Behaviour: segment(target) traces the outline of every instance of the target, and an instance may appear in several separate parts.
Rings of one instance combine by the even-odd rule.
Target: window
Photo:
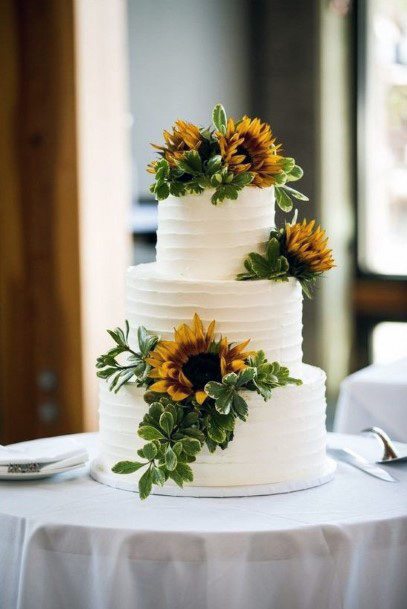
[[[373,328],[371,340],[371,347],[373,363],[385,364],[402,358],[407,356],[407,323],[401,322],[383,322],[378,324]]]
[[[359,22],[358,76],[359,80],[358,113],[359,147],[358,154],[359,217],[358,228],[358,246],[359,264],[364,272],[381,275],[406,276],[407,272],[407,4],[406,0],[370,0],[361,3],[363,15]]]

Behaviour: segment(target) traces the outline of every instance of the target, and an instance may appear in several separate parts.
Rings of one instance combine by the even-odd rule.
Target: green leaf
[[[233,396],[235,392],[233,387],[226,388],[221,395],[216,399],[215,406],[216,410],[222,414],[228,414],[230,410],[232,404]]]
[[[176,467],[178,462],[177,457],[175,453],[171,447],[169,443],[165,452],[165,462],[166,466],[169,471],[173,471]]]
[[[233,183],[233,184],[241,189],[244,187],[248,185],[252,182],[254,178],[254,174],[247,172],[246,172],[234,176]]]
[[[290,157],[285,157],[283,160],[282,165],[283,169],[286,174],[290,174],[290,173],[293,169],[295,166],[295,159]]]
[[[208,449],[210,453],[214,453],[215,452],[218,445],[215,441],[213,441],[208,435],[205,442]]]
[[[160,417],[164,410],[164,406],[159,402],[153,402],[150,406],[148,413],[153,421],[154,421],[158,426]]]
[[[170,194],[176,197],[178,197],[182,196],[186,194],[186,191],[185,184],[183,183],[173,181],[170,185]]]
[[[170,436],[174,426],[174,419],[171,413],[166,411],[160,416],[160,418],[159,423],[162,430],[165,432],[167,436]]]
[[[286,191],[292,196],[298,200],[305,201],[309,201],[309,198],[298,191],[292,188],[285,185],[285,186],[281,187]]]
[[[137,331],[138,340],[139,346],[141,353],[144,357],[147,357],[151,351],[152,351],[159,340],[158,336],[150,332],[144,327],[140,326]]]
[[[153,443],[149,443],[145,445],[144,445],[143,449],[144,457],[149,461],[153,460],[157,455],[157,448],[155,444]]]
[[[247,384],[252,381],[256,373],[256,370],[252,367],[248,367],[244,369],[239,373],[239,375],[237,385],[239,387],[241,387]]]
[[[170,167],[168,161],[165,159],[161,159],[156,165],[156,170],[155,177],[156,181],[160,181],[164,180],[168,178],[170,173]]]
[[[146,465],[146,463],[138,462],[126,461],[122,461],[115,464],[112,468],[112,472],[119,474],[130,474],[135,472],[142,467]]]
[[[189,438],[184,438],[181,442],[183,450],[187,455],[194,456],[200,452],[201,450],[201,444],[197,439]]]
[[[212,382],[209,382],[205,385],[204,390],[210,397],[216,400],[223,392],[224,391],[224,387],[221,383],[214,381],[210,381]]]
[[[163,486],[165,482],[165,475],[163,469],[155,466],[154,465],[151,469],[151,475],[153,484],[157,484],[161,486]]]
[[[266,257],[270,265],[274,267],[276,265],[278,258],[280,255],[280,244],[279,242],[276,238],[272,237],[274,238],[270,238],[267,244],[266,249]]]
[[[251,271],[252,270],[258,278],[268,278],[270,270],[269,264],[267,260],[262,256],[259,253],[251,252],[248,257],[250,262]]]
[[[121,347],[125,345],[125,340],[122,332],[119,327],[114,330],[107,330],[108,333],[117,344],[117,345]]]
[[[280,173],[275,175],[274,177],[275,187],[277,187],[281,186],[285,184],[287,180],[287,174],[283,172]]]
[[[217,130],[224,135],[226,134],[227,124],[227,118],[226,113],[224,108],[221,104],[217,104],[213,110],[212,117],[213,123]]]
[[[236,384],[238,380],[238,376],[236,373],[232,372],[227,374],[223,376],[222,381],[223,385],[227,385],[229,387],[234,387]]]
[[[250,365],[254,367],[258,367],[267,361],[265,354],[263,350],[258,350],[255,354],[250,356],[248,361]]]
[[[211,416],[211,420],[219,427],[226,430],[230,431],[234,431],[235,421],[235,415],[231,412],[225,415],[215,412]]]
[[[226,438],[226,432],[225,428],[221,427],[217,424],[215,420],[210,419],[208,423],[207,431],[208,437],[216,443],[220,444],[224,442]]]
[[[238,188],[233,184],[225,184],[220,188],[223,188],[224,198],[228,199],[235,200],[238,198]]]
[[[155,193],[157,201],[161,201],[167,199],[170,193],[170,189],[168,184],[166,183],[162,183],[164,184],[157,185],[155,189]]]
[[[199,154],[196,150],[186,151],[183,156],[178,162],[178,166],[186,173],[193,175],[198,175],[202,173],[202,162]]]
[[[272,393],[271,392],[271,387],[267,384],[263,382],[260,380],[255,379],[254,382],[255,387],[258,389],[258,393],[263,397],[266,402],[270,399]]]
[[[304,173],[301,167],[297,165],[295,165],[292,169],[287,176],[287,181],[296,181],[302,178]]]
[[[205,440],[205,436],[204,436],[203,432],[195,428],[187,428],[182,430],[182,433],[187,436],[192,437],[200,441],[201,444],[203,444]]]
[[[282,211],[287,212],[291,211],[293,207],[293,204],[291,199],[282,187],[277,187],[276,185],[275,189],[276,199],[278,205]]]
[[[222,159],[221,155],[215,155],[207,161],[206,168],[208,175],[212,175],[220,170],[222,166]]]
[[[175,470],[169,472],[169,478],[173,480],[180,488],[183,488],[183,479],[181,475]]]
[[[188,427],[192,425],[197,423],[199,418],[198,413],[194,412],[189,412],[183,417],[182,422],[182,427]]]
[[[139,427],[138,431],[138,435],[145,440],[149,441],[163,439],[164,435],[159,430],[152,426],[148,425],[143,425]]]
[[[247,417],[248,413],[248,406],[245,400],[237,393],[235,393],[233,397],[233,408],[236,414],[241,420],[245,421]]]
[[[152,480],[152,474],[150,469],[148,469],[142,476],[139,481],[138,487],[139,491],[140,499],[144,500],[145,499],[150,495],[152,488],[153,481]]]
[[[177,474],[181,477],[183,481],[188,482],[192,482],[193,480],[193,472],[190,466],[184,463],[178,463],[176,470]]]

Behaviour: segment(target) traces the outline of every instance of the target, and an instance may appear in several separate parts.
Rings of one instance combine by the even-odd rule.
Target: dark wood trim
[[[407,283],[402,281],[397,282],[376,280],[366,280],[364,281],[358,281],[354,284],[353,295],[353,306],[356,315],[363,315],[367,317],[378,317],[383,319],[396,320],[396,319],[407,320]]]
[[[73,0],[4,0],[0,5],[0,21],[2,45],[1,62],[7,81],[5,106],[1,114],[5,137],[0,155],[1,182],[5,187],[0,230],[1,264],[1,299],[2,313],[0,329],[1,351],[0,437],[2,442],[81,431],[83,418],[82,405],[78,197],[77,182]]]

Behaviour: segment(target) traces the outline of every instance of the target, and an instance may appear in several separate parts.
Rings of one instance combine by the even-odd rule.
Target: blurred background
[[[255,114],[271,124],[275,136],[306,171],[300,187],[311,199],[301,207],[300,217],[316,216],[327,230],[338,266],[321,283],[313,301],[304,303],[304,359],[328,371],[328,427],[332,424],[340,381],[350,373],[373,362],[385,363],[407,355],[407,0],[123,0],[0,0],[0,27],[2,79],[0,163],[1,201],[0,234],[0,443],[97,428],[97,387],[94,362],[108,344],[105,329],[122,324],[124,317],[124,276],[126,265],[153,260],[157,212],[145,167],[152,157],[150,142],[160,142],[162,130],[179,118],[207,124],[214,103],[223,102],[229,115]]]

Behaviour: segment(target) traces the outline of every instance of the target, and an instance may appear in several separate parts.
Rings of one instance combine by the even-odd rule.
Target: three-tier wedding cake
[[[326,456],[325,401],[325,374],[321,369],[302,363],[302,293],[308,295],[317,276],[334,265],[324,232],[312,222],[290,222],[280,229],[275,228],[275,201],[287,212],[292,208],[292,199],[307,200],[287,184],[301,177],[302,172],[293,159],[280,155],[269,126],[256,119],[228,120],[221,105],[213,113],[214,128],[203,129],[178,120],[171,132],[164,132],[165,144],[157,147],[161,158],[149,167],[156,177],[152,189],[158,200],[157,261],[127,269],[127,318],[125,330],[110,331],[115,346],[97,362],[100,379],[100,456],[92,467],[94,478],[114,486],[139,490],[142,499],[152,492],[175,494],[204,495],[210,496],[259,494],[301,488],[324,482],[332,476],[332,468]]]

